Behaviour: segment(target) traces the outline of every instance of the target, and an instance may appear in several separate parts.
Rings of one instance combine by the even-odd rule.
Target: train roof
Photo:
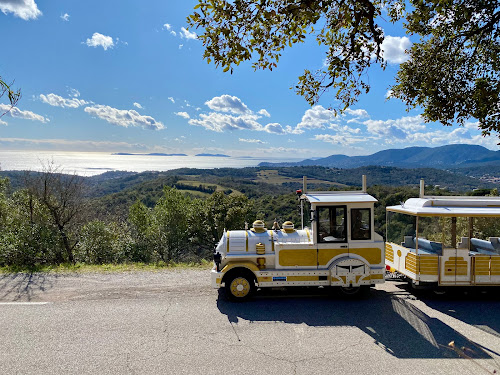
[[[303,195],[310,203],[322,204],[335,203],[372,203],[377,202],[377,199],[363,191],[328,191],[324,192],[318,191],[316,192],[312,191]]]
[[[386,207],[386,210],[390,212],[397,212],[417,216],[469,217],[500,217],[500,197],[495,197],[443,196],[436,197],[432,196],[425,196],[421,198],[411,198],[399,205]]]

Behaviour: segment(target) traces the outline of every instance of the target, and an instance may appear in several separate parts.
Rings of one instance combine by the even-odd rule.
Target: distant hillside
[[[500,151],[492,151],[482,146],[457,144],[432,148],[428,147],[412,147],[401,149],[391,149],[380,151],[371,155],[350,157],[345,155],[332,155],[328,157],[317,159],[307,159],[299,162],[291,163],[260,163],[259,166],[276,167],[303,166],[320,166],[334,168],[355,168],[372,165],[381,166],[387,166],[403,168],[436,168],[440,169],[461,168],[465,168],[494,165],[500,166]]]

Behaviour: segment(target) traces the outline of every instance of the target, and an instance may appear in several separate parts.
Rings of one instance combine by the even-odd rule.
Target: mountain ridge
[[[297,162],[274,163],[264,162],[260,163],[259,166],[273,167],[296,166],[317,166],[341,168],[348,169],[362,167],[371,165],[382,166],[388,166],[402,168],[426,168],[426,167],[442,169],[491,165],[496,165],[500,166],[500,151],[493,151],[479,145],[457,144],[435,147],[411,147],[400,149],[392,149],[382,150],[370,155],[360,156],[349,156],[341,154],[334,154],[324,158],[307,159]]]

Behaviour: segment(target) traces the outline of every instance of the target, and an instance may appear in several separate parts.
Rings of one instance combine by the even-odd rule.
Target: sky
[[[154,152],[195,154],[200,153],[220,153],[232,156],[291,159],[329,156],[333,154],[366,155],[383,149],[416,146],[436,146],[458,143],[479,144],[493,150],[498,150],[496,137],[482,137],[474,120],[462,126],[446,127],[436,123],[425,123],[420,116],[421,109],[408,110],[398,99],[386,99],[399,65],[406,60],[405,51],[417,37],[406,34],[400,25],[384,23],[384,56],[388,63],[386,70],[374,68],[369,71],[370,93],[361,97],[357,104],[337,116],[327,108],[337,105],[332,93],[325,93],[313,108],[291,89],[304,69],[320,69],[325,59],[324,51],[319,48],[312,34],[304,43],[285,50],[276,69],[272,71],[255,71],[249,63],[241,63],[230,75],[203,60],[203,45],[196,37],[200,30],[187,30],[186,19],[197,2],[193,0],[106,1],[46,0],[0,0],[0,33],[3,37],[0,76],[23,93],[19,105],[0,118],[0,150],[41,150],[149,153]],[[0,114],[10,109],[5,95],[0,100]]]

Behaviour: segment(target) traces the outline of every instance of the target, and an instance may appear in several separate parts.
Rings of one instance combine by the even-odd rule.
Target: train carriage
[[[500,197],[440,196],[425,196],[422,180],[420,197],[410,199],[399,205],[387,207],[387,231],[385,249],[385,259],[387,267],[405,276],[414,288],[432,288],[437,291],[445,291],[448,287],[467,286],[500,286],[500,238],[496,236],[500,235]]]
[[[306,192],[307,183],[304,177],[304,188],[299,193],[302,212],[310,210],[310,228],[295,229],[293,223],[285,222],[280,229],[276,222],[272,229],[265,228],[263,221],[256,221],[251,229],[226,231],[219,242],[214,255],[215,266],[212,271],[212,285],[216,288],[224,287],[228,297],[233,300],[245,300],[258,288],[300,286],[337,287],[344,294],[355,295],[376,284],[384,282],[385,267],[383,237],[374,232],[374,204],[377,200],[366,192],[366,181],[364,177],[362,191],[344,191]],[[304,222],[304,215],[302,215],[302,227]]]

